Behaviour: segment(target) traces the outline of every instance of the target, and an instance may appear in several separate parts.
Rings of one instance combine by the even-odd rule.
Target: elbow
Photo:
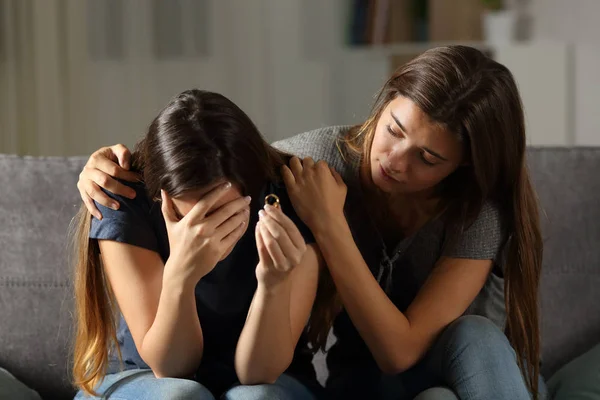
[[[278,376],[268,376],[265,374],[264,376],[260,376],[260,374],[256,374],[256,376],[251,375],[253,374],[243,375],[238,374],[238,378],[241,385],[250,385],[269,384],[273,384],[278,378]]]
[[[155,378],[159,379],[166,378],[182,378],[178,376],[170,371],[169,371],[155,367],[151,367],[151,369],[155,377]]]
[[[151,357],[144,357],[141,353],[142,360],[150,367],[150,368],[156,378],[171,378],[188,379],[192,377],[196,371],[199,362],[189,362],[185,363],[177,362],[171,362],[167,360],[162,360]]]
[[[189,368],[177,366],[172,366],[154,365],[148,364],[150,367],[154,375],[157,379],[164,378],[190,379],[193,377],[196,371],[196,368]]]
[[[195,370],[187,368],[170,368],[166,366],[160,365],[156,365],[148,364],[150,367],[155,377],[159,379],[162,378],[169,378],[188,379],[194,375]]]
[[[379,362],[378,365],[379,368],[384,374],[389,375],[397,375],[402,373],[409,369],[410,368],[407,368],[405,364],[396,362]]]
[[[272,367],[261,368],[257,368],[255,365],[254,368],[245,368],[244,371],[237,370],[238,379],[241,385],[250,385],[269,384],[273,384],[279,377],[284,370],[279,371],[279,370]]]
[[[390,355],[384,360],[377,360],[377,364],[380,370],[384,373],[388,375],[397,375],[402,373],[413,367],[417,363],[418,359],[409,355],[397,355],[395,356]]]
[[[245,385],[272,384],[276,382],[279,377],[282,375],[292,362],[292,358],[290,356],[289,360],[281,360],[282,362],[275,365],[271,363],[262,366],[257,364],[242,366],[238,366],[236,369],[237,376],[240,384]]]

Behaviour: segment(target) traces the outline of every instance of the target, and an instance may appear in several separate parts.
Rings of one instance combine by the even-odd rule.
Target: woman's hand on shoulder
[[[116,178],[132,182],[139,181],[141,178],[139,174],[129,171],[131,154],[129,150],[124,145],[119,144],[109,147],[104,147],[96,151],[91,155],[79,176],[77,186],[82,199],[88,210],[92,215],[98,219],[102,219],[102,215],[95,205],[94,200],[100,204],[109,208],[118,209],[119,203],[105,194],[101,189],[102,188],[117,195],[133,199],[136,195],[135,190],[117,181]]]
[[[315,163],[313,159],[308,157],[303,160],[293,157],[290,161],[290,166],[282,166],[282,175],[290,198],[296,212],[303,221],[314,233],[328,224],[333,218],[344,218],[344,207],[347,191],[347,187],[339,173],[322,160]]]

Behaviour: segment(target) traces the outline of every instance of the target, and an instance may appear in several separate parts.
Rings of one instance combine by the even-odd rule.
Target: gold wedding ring
[[[265,205],[270,205],[276,208],[279,208],[280,206],[280,200],[278,196],[274,194],[270,194],[265,197]]]

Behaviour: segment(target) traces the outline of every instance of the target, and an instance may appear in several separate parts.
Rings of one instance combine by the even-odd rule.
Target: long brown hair
[[[268,181],[278,182],[280,167],[288,162],[289,156],[271,147],[262,137],[248,116],[232,102],[220,94],[198,90],[190,90],[180,94],[169,103],[152,122],[145,137],[137,144],[132,156],[132,169],[142,174],[148,196],[152,199],[158,198],[161,189],[174,198],[188,191],[204,187],[220,179],[226,179],[240,186],[245,195],[251,195],[253,199],[251,206],[256,212],[262,206],[258,194]],[[94,389],[106,374],[109,362],[109,353],[114,350],[121,359],[116,336],[118,316],[118,307],[103,269],[97,240],[89,240],[91,215],[82,204],[72,226],[76,331],[74,346],[73,378],[75,385],[87,393],[95,395]]]
[[[387,80],[378,96],[371,115],[364,124],[352,130],[346,141],[347,148],[366,155],[370,154],[376,125],[387,104],[399,95],[410,99],[435,122],[457,135],[464,147],[468,165],[460,167],[437,186],[436,192],[444,218],[454,239],[474,221],[486,200],[498,206],[507,230],[506,254],[504,271],[505,285],[504,291],[507,319],[505,332],[516,352],[518,363],[533,396],[537,399],[540,352],[540,336],[538,310],[538,289],[541,269],[543,246],[541,237],[537,196],[531,184],[525,158],[526,148],[525,125],[522,103],[514,78],[507,68],[475,49],[463,46],[448,46],[429,50],[401,67]],[[369,163],[369,157],[364,157],[365,162]]]

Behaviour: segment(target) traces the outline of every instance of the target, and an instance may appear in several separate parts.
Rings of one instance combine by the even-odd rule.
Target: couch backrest
[[[543,217],[544,256],[541,292],[542,322],[543,372],[547,377],[562,364],[600,341],[600,296],[597,291],[600,286],[600,148],[542,148],[529,150],[528,160],[534,183],[542,205]]]
[[[67,229],[79,203],[75,182],[87,158],[37,158],[0,155],[0,316],[0,364],[49,399],[69,398],[74,393],[69,381],[69,359],[72,328],[72,293],[69,284],[70,273],[66,255]],[[545,243],[544,266],[541,294],[544,374],[548,376],[561,364],[600,341],[600,297],[594,292],[600,285],[600,149],[575,148],[571,149],[530,149],[528,157],[533,179],[545,214],[543,221]]]
[[[37,158],[0,155],[0,317],[0,364],[48,399],[61,399],[72,398],[74,392],[68,379],[70,349],[72,296],[69,286],[69,269],[66,255],[67,229],[79,203],[76,182],[85,160],[80,158]]]

